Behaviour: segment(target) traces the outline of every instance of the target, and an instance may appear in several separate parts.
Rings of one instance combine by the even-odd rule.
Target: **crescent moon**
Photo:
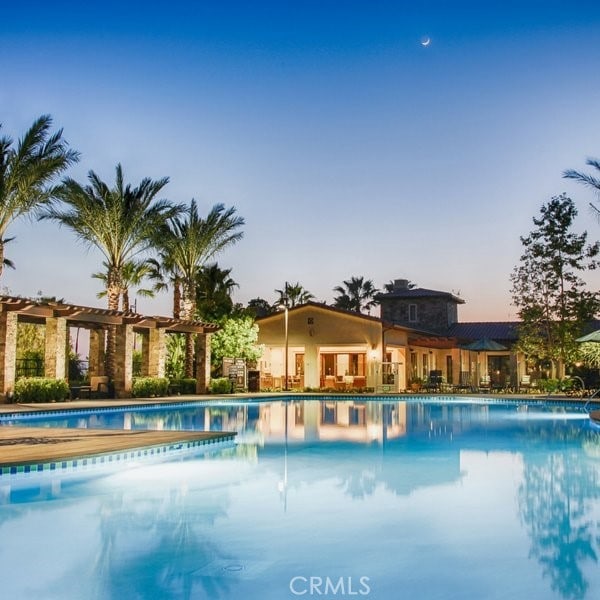
[[[424,47],[426,47],[430,45],[431,41],[432,40],[428,37],[426,37],[421,40],[421,45]]]

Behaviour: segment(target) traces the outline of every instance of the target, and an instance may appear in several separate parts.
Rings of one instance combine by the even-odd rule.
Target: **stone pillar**
[[[18,321],[17,312],[0,312],[0,395],[5,402],[8,395],[13,394],[16,372],[16,363],[17,329]]]
[[[202,333],[198,333],[196,336],[196,345],[195,349],[196,361],[196,394],[206,394],[210,383],[210,366],[211,361],[210,338],[210,334]]]
[[[141,336],[141,374],[144,378],[150,376],[150,331],[148,330],[140,334]]]
[[[102,329],[91,329],[89,335],[89,351],[88,358],[89,362],[88,369],[88,373],[89,377],[96,376],[105,376],[105,331]]]
[[[148,375],[152,377],[165,377],[166,355],[166,331],[162,328],[157,328],[155,329],[150,329],[148,336]]]
[[[133,326],[129,324],[116,326],[116,347],[114,385],[116,396],[119,398],[126,398],[131,397],[132,389],[132,383],[133,363],[132,365],[134,335]]]
[[[46,317],[45,336],[45,376],[49,378],[62,379],[66,378],[65,366],[67,359],[67,323],[65,318],[61,317]]]

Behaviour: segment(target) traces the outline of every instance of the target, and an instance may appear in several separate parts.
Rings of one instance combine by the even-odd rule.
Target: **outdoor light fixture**
[[[288,391],[288,377],[289,373],[288,356],[288,347],[289,343],[288,326],[289,299],[288,292],[288,284],[289,283],[285,282],[284,293],[281,297],[279,305],[284,309],[284,328],[285,348],[284,365],[285,363],[284,372],[284,391]]]

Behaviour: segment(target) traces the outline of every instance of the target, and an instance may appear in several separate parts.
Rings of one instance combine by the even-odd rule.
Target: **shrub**
[[[552,393],[556,393],[559,389],[560,383],[558,379],[542,379],[538,380],[539,391],[545,392],[549,394]]]
[[[142,397],[165,396],[167,393],[169,382],[167,378],[147,377],[141,377],[133,379],[132,393],[134,397]]]
[[[176,378],[170,380],[170,385],[178,387],[177,391],[181,394],[189,395],[190,394],[196,394],[196,378]]]
[[[211,393],[216,394],[222,394],[231,393],[231,381],[227,378],[216,378],[211,380],[210,385],[210,389]]]
[[[69,395],[69,387],[67,383],[64,379],[57,379],[41,377],[26,377],[18,380],[15,385],[14,395],[15,401],[32,403],[39,402],[43,402],[64,401]]]

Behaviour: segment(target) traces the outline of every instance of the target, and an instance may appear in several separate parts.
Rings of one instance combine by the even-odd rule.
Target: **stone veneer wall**
[[[382,299],[381,306],[381,313],[382,319],[404,326],[443,332],[452,324],[457,321],[457,308],[455,303],[440,297],[423,297],[421,298],[392,298]],[[409,304],[415,304],[417,308],[417,322],[409,321]]]

